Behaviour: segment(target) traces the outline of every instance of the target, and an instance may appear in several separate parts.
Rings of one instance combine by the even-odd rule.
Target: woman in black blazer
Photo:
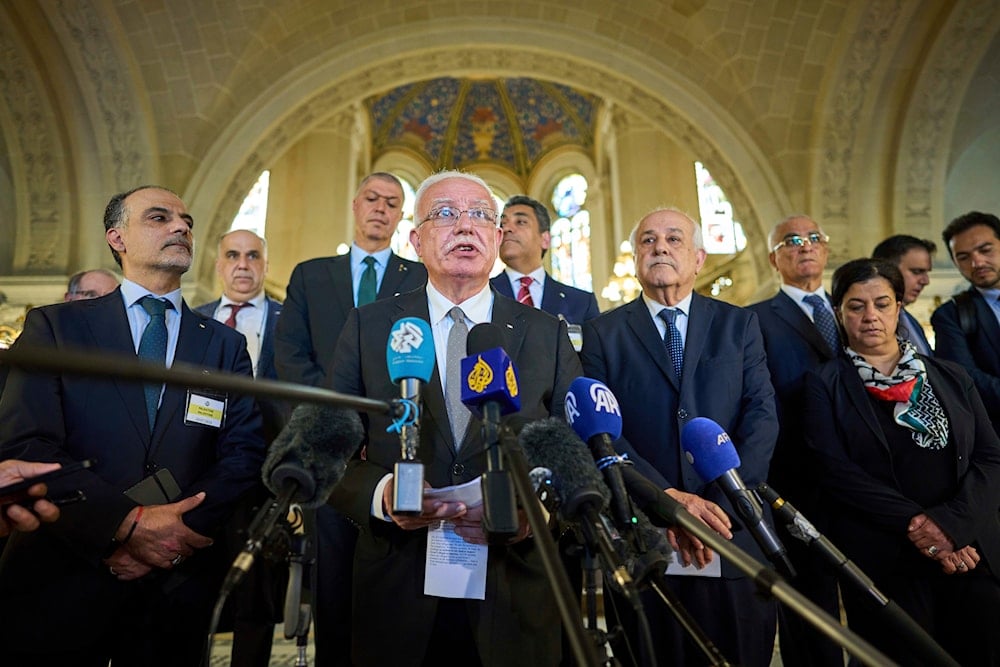
[[[833,275],[832,298],[845,346],[843,354],[806,376],[806,441],[819,457],[825,489],[831,501],[830,535],[834,542],[873,579],[877,587],[907,612],[963,665],[1000,665],[1000,537],[1000,442],[969,375],[958,365],[918,355],[910,342],[897,338],[896,329],[904,289],[902,276],[894,265],[875,259],[858,259],[842,265]],[[907,652],[912,643],[883,624],[870,595],[841,587],[850,627],[900,664],[920,664],[920,657]]]

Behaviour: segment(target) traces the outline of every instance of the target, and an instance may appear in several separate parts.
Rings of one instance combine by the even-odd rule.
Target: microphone
[[[411,515],[420,514],[422,507],[424,480],[424,464],[416,458],[419,441],[420,394],[421,386],[429,381],[433,373],[436,359],[432,332],[428,323],[421,318],[407,317],[396,322],[389,334],[386,352],[386,364],[392,382],[399,383],[404,414],[388,428],[399,431],[401,442],[401,459],[394,464],[393,513]]]
[[[271,445],[262,467],[263,483],[276,498],[264,505],[250,523],[246,544],[234,561],[223,583],[221,591],[223,598],[239,583],[252,566],[264,543],[273,532],[278,521],[286,517],[291,503],[298,503],[304,508],[313,509],[325,504],[334,487],[343,474],[347,461],[362,443],[364,431],[358,414],[352,410],[308,404],[302,404],[295,408],[288,422]]]
[[[604,383],[585,377],[578,377],[571,383],[565,398],[565,419],[580,438],[588,445],[590,452],[611,492],[614,517],[619,526],[630,529],[636,522],[626,490],[621,470],[622,459],[614,449],[612,441],[620,437],[622,429],[622,417],[617,399]]]
[[[634,582],[623,560],[614,548],[611,533],[601,514],[608,506],[612,495],[603,482],[584,445],[564,422],[555,417],[530,423],[521,430],[519,441],[531,466],[547,468],[552,471],[551,483],[561,501],[559,514],[566,520],[579,525],[587,543],[598,552],[619,588],[626,593],[635,593]]]
[[[504,339],[500,328],[491,323],[482,323],[474,326],[469,332],[467,340],[467,356],[461,362],[462,391],[461,399],[474,415],[482,420],[483,439],[487,457],[487,469],[482,478],[483,512],[483,527],[491,543],[502,544],[517,535],[519,526],[513,483],[503,464],[503,455],[499,441],[500,417],[520,410],[520,399],[516,372],[513,364],[503,348]]]
[[[705,483],[716,482],[725,493],[743,523],[748,529],[763,552],[781,573],[794,578],[795,572],[784,546],[764,520],[763,509],[757,496],[746,487],[736,470],[742,463],[728,434],[713,420],[697,416],[684,426],[681,436],[682,448],[688,461]]]

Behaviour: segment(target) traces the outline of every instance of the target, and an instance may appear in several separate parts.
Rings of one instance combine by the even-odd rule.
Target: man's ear
[[[117,252],[121,253],[125,251],[125,245],[119,228],[111,228],[106,231],[106,239],[109,246]]]

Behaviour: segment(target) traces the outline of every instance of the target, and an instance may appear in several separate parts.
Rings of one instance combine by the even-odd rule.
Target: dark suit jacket
[[[350,311],[354,308],[349,254],[339,256],[313,259],[298,264],[291,275],[283,308],[283,313],[276,326],[275,338],[276,368],[281,380],[313,386],[329,386],[332,373],[334,352],[338,337]],[[427,276],[423,264],[406,260],[392,253],[376,298],[381,299],[418,288],[425,283]]]
[[[365,460],[353,461],[332,496],[331,503],[360,526],[354,570],[354,617],[368,620],[354,624],[353,658],[361,665],[421,665],[439,599],[423,595],[427,530],[403,531],[394,525],[371,517],[371,501],[377,484],[399,457],[399,436],[385,431],[390,422],[386,416],[370,414]],[[530,539],[509,547],[490,547],[485,601],[467,601],[470,621],[485,665],[553,665],[559,660],[560,626],[558,612],[538,554]],[[505,340],[504,347],[518,371],[521,409],[517,416],[528,420],[563,415],[564,396],[571,382],[581,374],[580,363],[570,343],[565,324],[546,314],[508,299],[494,298],[492,321],[501,327]],[[429,319],[426,291],[421,289],[351,311],[337,347],[333,386],[336,391],[386,400],[399,397],[399,386],[391,382],[386,367],[386,342],[393,323],[406,315]],[[435,488],[473,480],[485,471],[486,462],[480,430],[474,418],[461,447],[456,453],[440,381],[438,368],[423,390],[419,456],[425,466],[425,480]],[[406,629],[386,637],[387,628]]]
[[[774,400],[756,315],[747,310],[695,294],[692,299],[684,352],[683,381],[679,386],[666,349],[641,297],[584,324],[581,358],[587,376],[605,382],[618,399],[623,419],[623,438],[617,444],[635,460],[638,470],[662,488],[675,487],[713,500],[735,517],[735,512],[717,485],[704,483],[683,455],[679,436],[685,423],[698,416],[714,420],[729,434],[741,458],[740,476],[749,488],[765,480],[778,429]],[[734,533],[734,543],[759,558],[764,558],[746,529]],[[725,577],[741,576],[733,566],[723,560],[722,569]]]
[[[775,391],[779,433],[771,463],[768,481],[782,496],[794,504],[812,520],[810,512],[816,509],[818,476],[815,469],[815,459],[803,441],[805,426],[803,419],[805,372],[835,357],[815,325],[790,296],[780,291],[774,297],[748,307],[757,315],[764,343],[770,379]]]
[[[922,507],[899,492],[896,487],[888,442],[855,367],[845,356],[807,374],[805,418],[810,423],[823,426],[807,430],[807,442],[820,459],[825,490],[837,501],[837,511],[831,518],[831,538],[853,560],[872,577],[885,573],[901,550],[913,548],[906,537],[908,523],[915,514],[926,512],[961,547],[975,541],[981,554],[989,563],[995,577],[1000,575],[1000,524],[996,507],[1000,506],[1000,438],[989,428],[987,412],[967,373],[955,364],[924,357],[929,383],[948,417],[951,431],[950,449],[954,463],[953,473],[958,489],[953,497],[934,507]]]
[[[261,342],[260,353],[258,361],[257,377],[269,379],[277,379],[277,373],[275,365],[275,349],[274,334],[276,325],[282,309],[282,303],[269,297],[265,297],[267,308],[267,320],[264,326],[263,338]],[[196,312],[212,319],[222,299],[217,299],[213,301],[194,308]]]
[[[963,367],[972,377],[990,416],[994,427],[1000,434],[1000,327],[990,306],[975,288],[970,288],[975,308],[976,331],[969,337],[965,336],[959,323],[957,307],[951,300],[943,304],[932,314],[931,321],[935,334],[935,357],[956,362]]]
[[[554,279],[547,273],[543,285],[543,295],[540,309],[557,317],[561,315],[568,323],[581,325],[586,321],[597,317],[600,313],[596,299],[595,294],[562,283]],[[497,293],[509,298],[516,299],[516,295],[512,292],[509,278],[505,271],[491,279],[491,285]]]
[[[0,633],[29,644],[56,636],[67,648],[91,642],[108,629],[109,613],[125,590],[136,585],[116,581],[100,563],[118,526],[135,504],[122,493],[144,477],[147,460],[170,470],[186,497],[202,490],[207,494],[203,504],[184,515],[185,524],[200,533],[214,537],[244,492],[259,478],[264,449],[260,414],[251,396],[230,395],[223,428],[183,424],[188,387],[166,385],[154,431],[150,435],[142,384],[134,382],[12,370],[0,404],[0,456],[66,463],[87,458],[97,459],[92,470],[69,475],[48,486],[53,498],[77,489],[84,491],[87,501],[65,507],[60,520],[34,533],[15,534],[8,543],[0,569],[0,594],[6,608],[20,610],[7,616]],[[136,353],[119,289],[104,297],[31,309],[16,345],[39,345],[59,349],[97,349],[135,360]],[[174,362],[247,375],[252,371],[243,336],[221,324],[195,313],[184,304]],[[180,575],[196,576],[204,571],[216,551],[209,547],[188,559],[174,574],[161,579],[165,588]],[[45,623],[30,609],[43,603]]]
[[[905,328],[905,332],[900,330],[898,334],[914,343],[918,352],[927,356],[933,356],[933,349],[927,339],[922,326],[916,318],[903,308],[900,312],[898,327],[901,329]]]

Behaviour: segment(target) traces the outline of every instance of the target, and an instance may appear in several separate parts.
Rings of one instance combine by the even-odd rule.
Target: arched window
[[[699,202],[699,212],[702,224],[705,251],[710,254],[732,254],[742,251],[746,246],[746,239],[741,224],[735,220],[732,206],[722,189],[701,162],[694,162]]]
[[[263,238],[265,234],[265,230],[269,184],[269,170],[264,170],[245,198],[231,225],[229,230],[243,229],[252,231]]]
[[[592,292],[591,254],[590,243],[590,212],[585,208],[588,185],[586,178],[578,173],[573,173],[560,180],[553,190],[551,199],[557,218],[550,226],[551,243],[549,251],[551,258],[551,274],[556,280]]]
[[[401,183],[404,195],[403,216],[391,241],[391,247],[394,253],[404,258],[416,261],[420,260],[410,242],[410,231],[415,228],[414,213],[415,191],[412,185],[407,179],[395,174]]]

